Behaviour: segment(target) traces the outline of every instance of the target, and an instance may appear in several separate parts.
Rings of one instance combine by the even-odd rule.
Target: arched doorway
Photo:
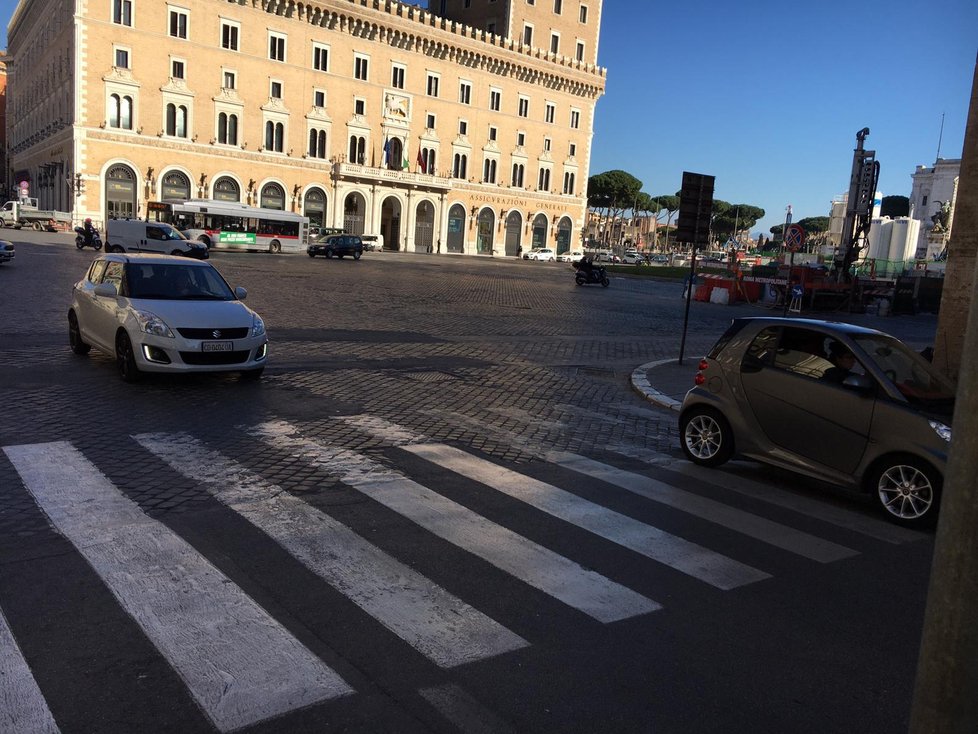
[[[191,185],[190,180],[186,175],[179,171],[170,171],[164,175],[161,181],[160,196],[160,201],[186,201],[192,198],[191,193]]]
[[[556,237],[556,251],[558,255],[568,252],[570,249],[572,230],[572,222],[570,218],[565,216],[558,223]]]
[[[270,209],[281,210],[285,211],[285,191],[278,183],[267,183],[262,188],[260,196],[260,207]]]
[[[134,171],[129,167],[121,164],[112,167],[107,173],[105,187],[106,219],[114,219],[133,218],[136,213],[136,177]]]
[[[546,240],[548,220],[545,214],[541,213],[535,216],[533,220],[532,233],[532,248],[538,248],[546,247]]]
[[[434,207],[430,201],[421,201],[416,208],[416,218],[415,235],[414,239],[416,252],[432,252],[434,248]]]
[[[479,214],[477,222],[477,253],[493,255],[493,239],[495,220],[495,214],[491,208],[485,206]]]
[[[397,197],[389,196],[383,202],[381,209],[381,233],[384,237],[384,248],[390,250],[400,250],[400,244],[399,240],[400,234],[401,205]]]
[[[352,192],[346,198],[344,202],[344,209],[343,230],[348,233],[360,235],[364,233],[365,210],[366,208],[364,196],[357,192]]]
[[[514,209],[507,215],[506,224],[505,251],[506,256],[519,256],[521,251],[522,217],[519,211]]]
[[[322,189],[316,188],[311,188],[305,193],[303,204],[303,212],[304,216],[308,217],[310,225],[314,225],[322,227],[325,223],[326,201],[326,194]]]
[[[391,170],[402,170],[403,166],[403,145],[401,140],[395,136],[387,140],[385,152],[386,158],[385,167]]]
[[[212,186],[213,198],[219,201],[236,202],[240,202],[240,186],[234,179],[225,176],[216,180]]]
[[[449,210],[447,234],[447,252],[452,253],[464,253],[465,214],[465,210],[463,206],[459,204],[455,204]]]

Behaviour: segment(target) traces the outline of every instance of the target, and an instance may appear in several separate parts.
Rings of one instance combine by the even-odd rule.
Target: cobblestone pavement
[[[882,722],[904,729],[916,636],[911,632],[904,647],[878,643],[886,631],[919,625],[930,545],[918,536],[896,536],[861,505],[772,471],[740,467],[711,484],[679,473],[676,414],[647,403],[630,385],[637,366],[678,356],[684,306],[679,283],[615,277],[610,288],[575,286],[569,265],[482,258],[366,252],[361,261],[215,252],[212,261],[266,321],[271,341],[271,361],[260,383],[242,382],[234,375],[151,378],[135,386],[121,383],[108,356],[75,357],[67,348],[66,315],[71,289],[94,255],[74,248],[66,235],[6,231],[19,247],[14,263],[0,267],[2,447],[71,446],[144,514],[186,539],[358,691],[357,701],[292,714],[287,729],[366,731],[537,731],[644,730],[651,721],[662,731],[846,731]],[[217,483],[269,489],[284,511],[289,497],[330,516],[463,598],[472,598],[532,645],[532,652],[481,662],[452,678],[424,663],[407,641],[375,642],[392,627],[367,625],[312,576],[256,530],[245,531],[213,484],[220,462],[236,467]],[[53,599],[77,599],[89,609],[114,609],[51,528],[58,515],[41,508],[44,485],[29,490],[17,448],[0,454],[0,570],[0,606],[46,697],[74,681],[50,655],[57,645],[82,660],[88,645],[105,645],[102,631],[79,628]],[[491,560],[470,571],[471,558],[441,540],[433,569],[429,537],[358,483],[380,472],[387,482],[405,473],[485,517],[569,556],[587,552],[586,571],[604,574],[668,608],[646,624],[634,620],[606,627],[532,589],[514,590]],[[726,592],[651,565],[522,506],[516,510],[480,488],[486,460],[523,476],[512,492],[553,483],[591,501],[744,559],[730,574],[761,567],[782,585],[757,584],[758,592]],[[77,701],[53,711],[77,730],[153,730],[157,715],[173,731],[207,731],[223,719],[196,697],[206,716],[160,702],[194,695],[193,675],[178,666],[154,664],[137,629],[132,643],[116,643],[96,677],[119,724],[114,728]],[[651,511],[645,499],[573,479],[575,456],[601,464],[605,482],[666,482],[691,496],[714,497],[792,527],[817,548],[815,564],[772,555],[755,539],[741,537],[673,506]],[[766,308],[694,303],[685,352],[692,358],[707,351],[733,316],[770,313]],[[930,341],[937,319],[852,317],[923,347]],[[863,662],[844,675],[809,657],[800,669],[819,676],[815,687],[778,648],[785,644],[799,656],[810,647]],[[869,588],[877,593],[852,604],[868,622],[839,637],[830,596],[859,595]],[[821,702],[845,695],[847,679],[871,679],[879,666],[886,669],[870,692],[825,712]],[[909,602],[885,627],[872,626],[883,599],[902,592]],[[155,694],[128,692],[128,672],[145,665]],[[764,505],[767,486],[801,492],[791,507]],[[194,470],[169,463],[163,450],[174,447],[202,457]],[[780,686],[775,709],[749,663],[756,652],[765,684]],[[713,702],[700,710],[683,705],[695,691]],[[792,626],[813,606],[811,629]],[[51,568],[39,583],[29,579],[46,562]],[[767,618],[787,638],[770,640]],[[648,681],[668,681],[649,699]],[[425,450],[447,462],[432,470]],[[237,558],[248,553],[252,542],[255,568]],[[347,469],[332,471],[317,451]],[[445,509],[423,515],[433,524]],[[5,625],[0,614],[0,664]],[[689,573],[704,575],[705,560]],[[896,570],[879,576],[879,563]],[[897,593],[887,583],[911,586]]]

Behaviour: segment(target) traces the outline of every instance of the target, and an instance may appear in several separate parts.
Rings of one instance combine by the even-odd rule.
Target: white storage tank
[[[901,217],[892,221],[888,260],[895,262],[902,262],[915,257],[920,221],[906,217]]]
[[[891,226],[891,220],[887,217],[883,218],[875,218],[871,220],[871,225],[867,240],[868,247],[864,256],[865,259],[888,259],[888,255],[890,250]]]

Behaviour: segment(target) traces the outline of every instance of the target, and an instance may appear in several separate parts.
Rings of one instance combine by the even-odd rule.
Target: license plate
[[[202,352],[228,352],[233,350],[233,341],[206,341],[202,343]]]

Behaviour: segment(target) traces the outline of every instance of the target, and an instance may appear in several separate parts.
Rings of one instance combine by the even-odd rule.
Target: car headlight
[[[251,332],[251,337],[256,337],[264,335],[266,331],[264,323],[260,316],[253,314],[253,322]]]
[[[928,424],[932,427],[939,437],[949,442],[951,439],[951,427],[937,421],[930,420]]]
[[[135,310],[134,313],[141,331],[156,336],[174,338],[174,334],[166,323],[159,317],[151,312],[139,310]]]

